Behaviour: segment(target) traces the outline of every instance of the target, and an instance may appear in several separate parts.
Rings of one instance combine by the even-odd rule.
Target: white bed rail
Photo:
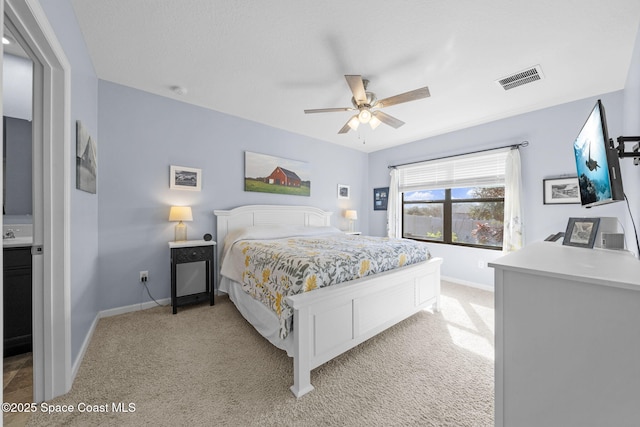
[[[440,308],[440,272],[441,258],[433,258],[426,262],[409,266],[325,288],[317,289],[312,292],[287,297],[287,301],[294,310],[294,384],[290,389],[298,398],[314,389],[310,381],[311,370],[352,348],[421,310],[432,307],[437,312]]]

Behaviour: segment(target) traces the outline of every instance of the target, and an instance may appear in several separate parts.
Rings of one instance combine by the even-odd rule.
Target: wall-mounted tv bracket
[[[640,136],[620,136],[617,138],[618,146],[616,149],[620,158],[634,158],[634,165],[640,165]],[[625,142],[636,142],[631,151],[629,152],[625,151]],[[613,148],[613,140],[610,140],[611,145]]]

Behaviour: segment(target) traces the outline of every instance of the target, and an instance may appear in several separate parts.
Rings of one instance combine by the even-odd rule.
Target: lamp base
[[[187,239],[187,228],[185,224],[181,221],[175,226],[175,241],[186,241]]]
[[[349,232],[355,232],[355,221],[353,220],[349,220]]]

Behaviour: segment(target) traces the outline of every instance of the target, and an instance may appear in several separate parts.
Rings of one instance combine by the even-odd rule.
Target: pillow
[[[332,226],[309,226],[297,225],[275,224],[265,224],[236,229],[227,234],[224,240],[223,251],[223,258],[235,242],[242,240],[256,240],[275,239],[291,237],[296,237],[339,233],[343,235],[343,232]]]

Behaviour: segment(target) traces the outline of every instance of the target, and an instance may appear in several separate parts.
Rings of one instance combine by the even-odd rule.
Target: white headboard
[[[330,226],[330,218],[333,212],[327,212],[315,207],[305,206],[273,205],[246,205],[229,210],[215,210],[214,213],[217,217],[216,238],[219,247],[219,254],[222,250],[222,245],[227,234],[235,229],[258,225],[281,224],[311,226]]]

